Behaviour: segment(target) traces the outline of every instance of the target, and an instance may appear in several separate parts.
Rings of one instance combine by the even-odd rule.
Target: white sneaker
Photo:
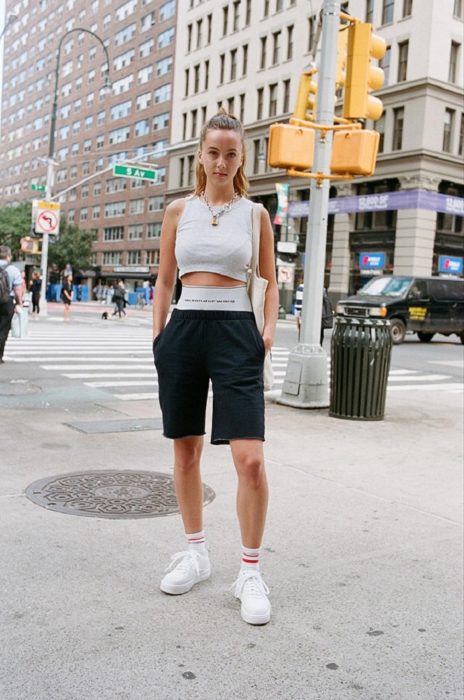
[[[202,553],[189,550],[177,553],[171,557],[171,563],[166,570],[166,574],[161,582],[160,587],[163,592],[173,595],[178,595],[188,592],[197,583],[205,580],[209,578],[211,572],[211,568],[208,553]]]
[[[241,599],[241,616],[244,621],[253,625],[262,625],[270,622],[271,610],[271,605],[267,596],[269,589],[263,580],[259,571],[254,571],[249,569],[243,568],[234,584],[235,588],[234,594],[236,598]]]

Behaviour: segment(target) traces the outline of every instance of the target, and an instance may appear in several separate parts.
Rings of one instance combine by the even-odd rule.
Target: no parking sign
[[[54,235],[58,235],[59,231],[60,215],[60,203],[42,201],[38,200],[35,211],[35,222],[34,227],[36,232],[38,233]]]

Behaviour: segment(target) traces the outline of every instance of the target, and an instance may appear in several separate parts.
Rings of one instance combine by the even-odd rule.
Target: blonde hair
[[[244,137],[244,130],[242,124],[237,118],[220,108],[217,114],[208,119],[203,126],[200,133],[199,150],[200,150],[206,137],[207,132],[212,129],[230,130],[239,134],[241,141],[243,155],[242,162],[234,178],[233,183],[235,192],[241,196],[246,196],[249,183],[244,168],[246,161],[246,155]],[[196,175],[194,195],[198,196],[204,193],[206,186],[206,174],[203,166],[197,158],[196,167]]]

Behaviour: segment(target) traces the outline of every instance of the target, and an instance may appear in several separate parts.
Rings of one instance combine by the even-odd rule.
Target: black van
[[[447,335],[456,333],[464,344],[464,280],[438,277],[393,276],[378,276],[372,279],[353,296],[339,301],[336,307],[336,315],[357,318],[382,318],[390,320],[393,341],[396,345],[402,342],[407,331],[417,332],[421,342],[430,342],[435,333]]]

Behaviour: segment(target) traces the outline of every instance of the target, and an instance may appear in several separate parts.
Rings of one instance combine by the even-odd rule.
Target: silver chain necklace
[[[219,218],[230,210],[233,204],[240,196],[235,192],[232,199],[228,202],[224,204],[221,208],[216,211],[214,211],[212,207],[208,201],[204,192],[201,196],[201,198],[204,202],[209,210],[212,216],[211,223],[212,226],[217,226],[219,223]]]

